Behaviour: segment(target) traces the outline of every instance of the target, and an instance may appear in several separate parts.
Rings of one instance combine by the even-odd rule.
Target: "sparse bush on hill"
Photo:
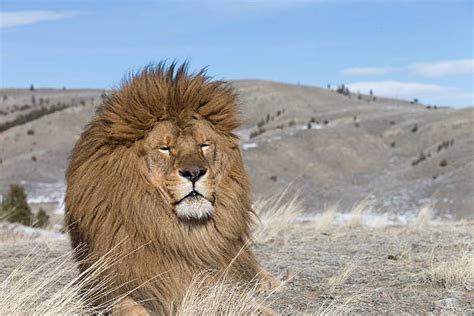
[[[411,132],[414,133],[418,131],[418,126],[419,125],[415,124],[412,129]]]
[[[33,217],[31,210],[27,202],[27,196],[22,186],[16,185],[15,184],[10,186],[10,191],[3,195],[0,213],[0,218],[7,221],[20,223],[27,226],[31,225]]]
[[[31,91],[35,91],[34,85],[32,84],[31,83],[29,90]]]
[[[423,161],[426,160],[426,156],[422,151],[416,160],[412,162],[412,166],[416,166],[417,165]]]
[[[5,122],[0,125],[0,133],[5,131],[9,129],[32,121],[40,118],[44,116],[70,107],[70,105],[64,104],[59,104],[55,106],[51,106],[50,108],[42,107],[39,109],[33,110],[26,114],[21,114],[11,121]]]
[[[339,88],[336,89],[336,93],[337,92],[346,96],[350,95],[350,90],[343,84],[337,87]]]
[[[34,135],[35,133],[33,129],[29,129],[27,132],[27,135]]]

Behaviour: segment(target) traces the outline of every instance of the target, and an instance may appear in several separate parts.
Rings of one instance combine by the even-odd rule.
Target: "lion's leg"
[[[144,316],[148,316],[150,315],[146,309],[141,305],[131,298],[127,297],[121,301],[117,305],[113,307],[112,314],[114,316],[133,316],[137,315]]]

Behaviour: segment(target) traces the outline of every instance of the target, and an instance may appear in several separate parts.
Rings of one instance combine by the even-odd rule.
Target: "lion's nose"
[[[200,178],[206,174],[207,170],[206,168],[196,166],[193,166],[189,167],[179,171],[180,175],[194,183],[200,179],[198,178]]]

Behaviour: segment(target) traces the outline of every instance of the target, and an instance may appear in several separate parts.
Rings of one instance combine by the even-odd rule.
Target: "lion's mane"
[[[235,95],[228,83],[210,80],[203,71],[190,75],[186,65],[166,65],[162,63],[131,75],[114,91],[106,98],[74,147],[66,175],[67,183],[65,220],[81,271],[92,270],[100,258],[115,253],[114,261],[104,274],[94,274],[91,286],[100,287],[101,294],[95,303],[100,304],[131,292],[130,296],[151,310],[168,314],[172,304],[178,304],[188,283],[196,272],[204,270],[223,270],[232,262],[229,274],[249,280],[259,272],[259,266],[251,252],[244,247],[248,242],[253,217],[249,195],[249,182],[244,169],[236,136],[231,132],[240,124]],[[179,220],[160,194],[136,167],[140,156],[139,143],[159,120],[172,120],[178,125],[191,119],[194,115],[198,115],[211,123],[217,132],[227,140],[231,149],[224,172],[225,184],[216,189],[217,196],[214,215],[206,223],[187,223]]]

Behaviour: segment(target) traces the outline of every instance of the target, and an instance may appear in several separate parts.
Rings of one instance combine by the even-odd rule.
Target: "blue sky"
[[[473,2],[452,0],[438,1],[403,1],[265,0],[243,1],[208,0],[196,1],[50,1],[2,0],[0,20],[1,43],[0,87],[27,87],[32,83],[38,87],[78,87],[109,88],[115,86],[127,72],[164,59],[190,60],[193,69],[209,66],[208,74],[220,79],[263,79],[322,86],[345,83],[354,91],[366,92],[372,88],[375,94],[409,99],[416,98],[425,103],[456,106],[473,105]]]

